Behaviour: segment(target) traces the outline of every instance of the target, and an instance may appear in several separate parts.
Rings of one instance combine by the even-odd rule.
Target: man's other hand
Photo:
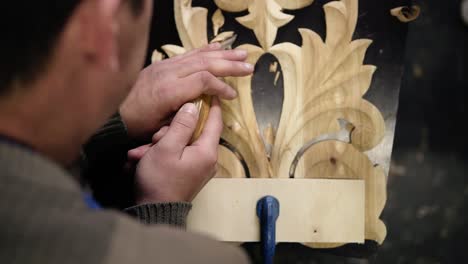
[[[184,104],[173,119],[169,127],[163,129],[154,136],[153,140],[158,142],[153,145],[148,145],[129,151],[129,157],[137,158],[142,157],[136,169],[136,176],[138,195],[137,204],[164,202],[178,202],[182,201],[191,202],[207,182],[215,175],[216,169],[218,144],[222,131],[222,116],[218,98],[214,97],[207,122],[200,138],[191,145],[188,145],[196,126],[198,119],[198,113],[194,104],[190,103]]]
[[[237,91],[216,77],[237,76],[245,76],[251,74],[254,69],[252,65],[245,62],[247,55],[246,51],[240,50],[220,50],[220,43],[215,43],[201,49],[194,50],[185,54],[155,63],[143,70],[129,95],[120,108],[120,113],[127,127],[130,136],[138,138],[147,137],[151,135],[167,123],[172,114],[185,103],[195,99],[203,94],[214,95],[224,99],[234,99],[237,95]]]

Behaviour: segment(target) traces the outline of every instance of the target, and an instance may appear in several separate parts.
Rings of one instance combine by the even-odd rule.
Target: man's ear
[[[123,0],[84,0],[77,9],[76,16],[72,19],[77,19],[79,29],[80,43],[81,48],[84,53],[87,60],[98,67],[115,71],[119,70],[119,61],[118,33],[119,29],[118,16],[118,10]]]

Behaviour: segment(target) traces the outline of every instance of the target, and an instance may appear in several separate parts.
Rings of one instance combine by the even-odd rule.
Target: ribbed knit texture
[[[51,264],[74,263],[113,264],[143,263],[200,264],[239,264],[248,263],[246,256],[237,248],[177,229],[159,225],[144,225],[117,210],[91,210],[85,205],[80,187],[68,172],[42,155],[17,144],[0,141],[0,263],[44,263]]]
[[[186,219],[189,212],[192,206],[190,203],[179,202],[177,203],[168,203],[150,204],[146,204],[125,209],[127,213],[136,217],[141,222],[147,224],[165,224],[179,227],[185,229],[186,225]]]
[[[84,146],[86,157],[91,160],[98,159],[99,155],[104,153],[109,154],[114,154],[109,151],[125,152],[127,151],[131,141],[128,135],[126,126],[122,120],[120,115],[117,113],[108,119],[107,123],[102,126],[90,139],[86,145]]]
[[[102,206],[110,208],[123,209],[135,205],[134,182],[133,174],[125,174],[123,169],[127,159],[127,153],[129,149],[133,147],[127,132],[126,127],[119,114],[115,114],[95,133],[83,147],[82,178],[82,182],[91,188],[94,196]]]

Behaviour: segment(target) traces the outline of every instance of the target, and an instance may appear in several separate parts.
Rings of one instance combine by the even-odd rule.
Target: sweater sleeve
[[[185,228],[186,220],[188,214],[191,208],[191,204],[182,202],[176,203],[165,203],[149,204],[134,206],[135,202],[134,196],[134,177],[133,172],[124,171],[124,167],[127,160],[127,151],[138,144],[129,138],[126,127],[119,114],[115,114],[108,121],[108,122],[95,133],[84,147],[85,168],[83,168],[83,173],[84,179],[93,192],[93,195],[100,204],[105,207],[117,208],[136,218],[141,222],[147,224],[165,224],[180,228]]]
[[[126,156],[127,151],[131,148],[132,142],[128,135],[126,126],[118,113],[108,119],[107,123],[102,126],[87,142],[84,147],[84,153],[88,162],[102,160],[104,157],[109,158]]]
[[[93,135],[83,147],[82,156],[83,162],[81,168],[82,182],[90,188],[94,197],[103,207],[110,208],[123,209],[131,206],[135,204],[134,181],[133,171],[124,170],[127,159],[127,151],[132,148],[134,144],[128,135],[126,127],[119,114],[115,114]]]
[[[123,210],[130,215],[136,217],[141,223],[148,224],[164,224],[169,225],[183,229],[185,229],[186,225],[186,221],[188,214],[191,209],[192,205],[190,203],[182,202],[175,203],[167,203],[147,204],[135,206]]]

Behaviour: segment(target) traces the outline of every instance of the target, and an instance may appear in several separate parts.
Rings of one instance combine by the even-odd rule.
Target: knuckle
[[[173,147],[165,142],[158,142],[155,146],[154,150],[154,154],[158,157],[165,157],[172,151]]]
[[[228,93],[232,90],[234,89],[229,85],[223,82],[222,81],[221,87],[222,88],[220,88],[223,92]]]
[[[237,61],[235,62],[230,62],[232,63],[232,67],[235,71],[244,72],[245,72],[246,68],[244,65],[245,65],[245,64],[241,62],[237,62]]]
[[[201,55],[198,59],[198,62],[197,62],[200,68],[205,69],[207,68],[209,63],[208,59],[202,56]]]
[[[211,79],[213,78],[212,74],[207,71],[203,71],[199,73],[200,82],[204,85],[208,85],[206,84],[210,83]]]

